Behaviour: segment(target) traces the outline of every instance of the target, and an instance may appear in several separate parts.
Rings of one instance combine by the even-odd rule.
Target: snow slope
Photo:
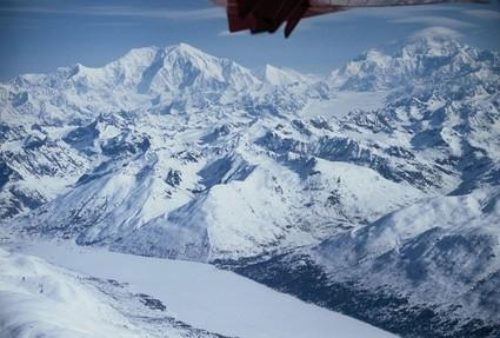
[[[461,308],[456,312],[465,312],[465,316],[472,316],[482,313],[480,317],[498,323],[500,319],[494,295],[470,290],[481,290],[498,278],[500,262],[500,229],[498,228],[500,216],[499,191],[485,190],[462,196],[440,197],[410,206],[388,215],[374,223],[359,230],[334,237],[321,244],[315,251],[319,260],[338,281],[346,278],[374,288],[380,287],[393,288],[395,293],[411,297],[415,294],[420,295],[411,300],[417,303],[438,304],[446,304],[446,299],[453,299],[455,304],[461,304]]]
[[[456,337],[496,337],[500,334],[499,297],[498,285],[500,276],[500,215],[499,190],[491,189],[476,190],[470,194],[455,196],[441,196],[411,205],[389,214],[370,224],[337,234],[316,246],[303,248],[284,254],[269,257],[265,256],[233,262],[223,261],[218,263],[279,290],[294,294],[306,301],[319,303],[333,310],[345,313],[408,337],[419,336]]]
[[[130,306],[138,296],[116,291],[122,288],[116,281],[102,281],[55,266],[41,259],[0,249],[0,265],[2,273],[0,277],[0,335],[5,338],[14,337],[35,337],[44,336],[65,338],[70,337],[166,337],[217,337],[205,331],[193,329],[186,325],[182,326],[163,317],[163,324],[160,331],[155,331],[155,325],[149,325],[136,318],[149,315],[146,306],[135,300],[140,310],[136,314],[130,309],[125,310],[119,306],[117,294],[124,298],[119,301]],[[154,300],[142,294],[142,300]]]
[[[93,249],[87,249],[62,243],[45,242],[19,244],[23,252],[42,257],[53,263],[83,274],[106,280],[111,279],[127,283],[127,287],[137,293],[145,293],[166,304],[168,311],[183,322],[215,332],[230,336],[259,338],[270,337],[280,338],[307,337],[392,337],[392,335],[369,325],[353,319],[298,300],[290,296],[284,295],[230,272],[219,270],[212,266],[196,263],[134,256]],[[74,277],[65,277],[70,274],[39,259],[14,256],[5,253],[2,264],[10,273],[2,278],[4,282],[2,289],[17,284],[23,285],[22,278],[26,273],[27,283],[33,287],[33,302],[19,309],[26,311],[26,315],[40,316],[33,308],[51,309],[51,298],[62,298],[60,307],[68,316],[82,313],[99,318],[99,322],[115,322],[122,327],[127,323],[122,317],[121,322],[106,312],[93,310],[93,306],[100,308],[99,298],[85,290]],[[70,321],[73,317],[68,318],[62,317],[60,326],[76,330],[80,327]],[[39,287],[44,287],[44,294],[48,294],[47,303],[37,303]],[[123,329],[123,336],[133,336],[135,328]],[[15,311],[8,310],[2,316],[11,316],[12,320],[18,318]],[[105,329],[113,329],[107,324],[101,332],[98,325],[91,328],[107,336]],[[110,331],[111,336],[121,335],[120,330]],[[77,309],[72,308],[71,304],[85,307]],[[83,318],[80,326],[86,327]],[[39,266],[41,271],[31,270]],[[18,299],[13,296],[12,303]],[[39,321],[49,320],[42,317]],[[68,292],[64,287],[71,288]]]

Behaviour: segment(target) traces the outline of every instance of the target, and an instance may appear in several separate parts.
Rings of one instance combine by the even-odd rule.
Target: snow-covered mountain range
[[[36,237],[74,239],[80,245],[104,246],[112,250],[148,256],[187,259],[220,264],[267,284],[406,336],[494,336],[500,332],[500,296],[495,286],[500,282],[500,56],[494,52],[480,50],[449,37],[442,29],[429,29],[413,37],[392,54],[373,49],[327,76],[317,77],[271,66],[254,72],[230,60],[214,57],[186,44],[162,48],[151,47],[132,50],[123,57],[98,69],[77,65],[48,74],[22,75],[0,86],[0,215],[4,231]],[[342,289],[350,295],[343,298],[333,291]],[[356,301],[361,299],[372,305],[363,307]]]

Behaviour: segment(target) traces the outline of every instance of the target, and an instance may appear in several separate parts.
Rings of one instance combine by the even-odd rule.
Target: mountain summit
[[[224,97],[238,96],[253,90],[260,85],[260,81],[247,69],[229,60],[211,56],[189,45],[184,43],[164,48],[150,47],[133,49],[119,59],[99,68],[90,68],[79,64],[66,68],[62,68],[53,74],[22,75],[9,82],[5,90],[5,115],[14,119],[20,110],[26,118],[36,113],[35,121],[40,115],[48,122],[55,119],[82,118],[86,119],[101,113],[122,110],[128,111],[158,105],[166,106],[177,101],[189,101],[203,105],[208,101],[218,100]],[[205,93],[202,102],[198,102],[200,92]]]
[[[498,81],[498,62],[500,57],[495,52],[481,51],[473,47],[466,45],[454,38],[454,34],[445,28],[435,27],[420,32],[411,37],[408,41],[391,54],[387,54],[382,51],[374,49],[367,52],[357,59],[332,73],[331,80],[334,87],[345,90],[362,90],[367,91],[392,89],[416,84],[420,81],[424,85],[430,82],[436,83],[446,81],[453,81],[460,77],[463,81],[481,82],[487,86]]]

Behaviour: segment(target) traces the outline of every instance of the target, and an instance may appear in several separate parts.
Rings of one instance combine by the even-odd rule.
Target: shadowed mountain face
[[[216,58],[185,44],[171,47],[138,49],[101,68],[69,67],[48,75],[22,75],[0,86],[1,118],[0,131],[0,213],[3,228],[42,237],[71,239],[82,245],[97,245],[134,254],[217,262],[260,281],[407,336],[496,336],[499,308],[495,289],[500,269],[500,205],[498,201],[500,178],[500,115],[499,110],[500,58],[495,52],[481,51],[444,36],[440,30],[430,30],[412,38],[391,55],[373,49],[323,79],[269,66],[262,72],[255,73],[229,60]]]

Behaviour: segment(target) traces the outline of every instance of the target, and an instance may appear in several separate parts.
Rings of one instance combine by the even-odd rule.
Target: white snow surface
[[[416,304],[447,304],[447,300],[452,299],[463,306],[457,312],[470,316],[481,314],[481,317],[493,322],[500,320],[499,314],[488,310],[480,304],[485,301],[483,294],[471,292],[471,289],[491,288],[489,278],[495,278],[500,264],[500,202],[498,190],[484,189],[466,195],[439,197],[404,208],[388,215],[373,224],[351,232],[332,237],[314,249],[316,259],[338,280],[352,280],[365,286],[391,288],[398,294],[407,294]],[[411,296],[416,293],[418,297]]]
[[[13,253],[0,249],[0,268],[2,272],[0,276],[0,336],[7,338],[22,337],[51,337],[56,338],[79,337],[146,337],[142,331],[134,326],[120,313],[102,299],[103,295],[95,289],[83,282],[80,276],[76,274],[50,264],[39,258]]]
[[[305,338],[392,337],[393,335],[351,318],[301,301],[293,297],[279,293],[231,272],[219,270],[213,266],[192,262],[134,256],[92,248],[79,247],[63,242],[39,242],[35,243],[19,243],[15,246],[25,254],[38,256],[50,262],[2,251],[1,267],[7,271],[0,276],[1,284],[2,304],[8,304],[0,314],[0,330],[21,326],[29,333],[31,320],[37,323],[35,332],[48,334],[55,332],[58,338],[70,333],[80,337],[141,336],[137,329],[128,324],[126,319],[100,300],[96,291],[82,285],[78,278],[81,274],[128,283],[128,288],[135,292],[145,293],[162,301],[177,319],[194,326],[229,336],[256,338]],[[69,272],[52,264],[58,265],[75,272]],[[51,323],[54,331],[47,331]]]

